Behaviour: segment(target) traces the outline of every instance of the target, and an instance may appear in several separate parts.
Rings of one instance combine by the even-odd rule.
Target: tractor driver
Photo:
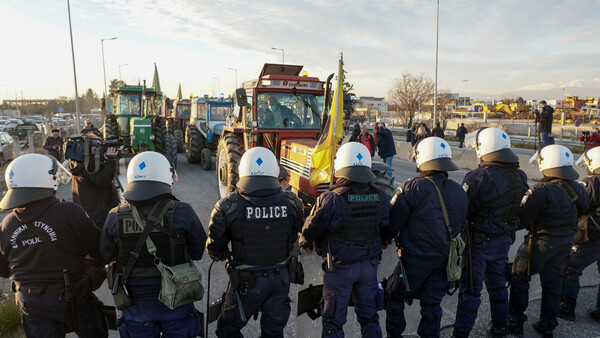
[[[276,97],[270,95],[268,101],[270,111],[272,115],[272,124],[273,128],[291,128],[299,126],[301,122],[297,115],[289,108],[280,104]]]

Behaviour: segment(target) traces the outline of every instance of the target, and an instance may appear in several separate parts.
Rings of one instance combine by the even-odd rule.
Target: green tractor
[[[104,121],[104,139],[118,138],[123,142],[122,156],[131,156],[144,151],[154,151],[164,154],[176,167],[177,161],[177,142],[174,136],[167,134],[165,119],[159,115],[162,94],[153,88],[146,88],[144,80],[144,86],[130,86],[120,87],[113,94],[113,114],[107,115]]]

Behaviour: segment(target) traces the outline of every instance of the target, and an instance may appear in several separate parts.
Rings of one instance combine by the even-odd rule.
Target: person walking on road
[[[209,239],[207,243],[207,252],[213,260],[227,260],[230,285],[225,296],[217,330],[217,337],[242,337],[240,331],[244,328],[251,316],[261,310],[261,337],[283,337],[283,332],[290,314],[290,300],[289,295],[290,283],[299,283],[294,264],[290,264],[292,248],[296,241],[303,222],[303,205],[299,198],[291,191],[283,190],[278,179],[281,170],[273,153],[268,148],[256,147],[244,152],[239,164],[239,179],[236,190],[217,202],[212,212],[209,227]],[[231,241],[231,253],[227,248]]]
[[[60,136],[60,129],[52,129],[51,136],[47,136],[42,145],[43,149],[47,150],[48,154],[54,157],[57,161],[61,162],[62,156],[63,140]]]
[[[375,142],[373,136],[367,132],[367,127],[365,124],[361,125],[361,132],[358,136],[356,141],[366,146],[369,151],[371,157],[374,157],[375,149]]]
[[[549,135],[551,134],[552,130],[553,116],[554,110],[551,106],[547,105],[546,100],[540,101],[540,105],[542,109],[541,113],[536,114],[536,119],[538,123],[538,131],[541,137],[541,142],[540,146],[543,147],[549,144]]]
[[[457,128],[456,135],[459,140],[459,148],[463,148],[465,137],[468,132],[467,128],[464,125],[464,123],[461,123],[459,127]]]
[[[533,328],[544,337],[552,337],[554,328],[558,325],[557,316],[561,299],[563,278],[573,243],[573,235],[578,231],[577,218],[589,210],[590,200],[583,186],[575,181],[579,176],[573,167],[573,155],[569,149],[561,145],[551,145],[544,147],[535,154],[541,171],[544,177],[526,193],[521,202],[520,221],[519,229],[529,229],[528,234],[519,248],[513,264],[509,304],[510,317],[508,323],[509,332],[513,335],[523,336],[523,323],[527,320],[526,310],[529,300],[529,282],[531,277],[539,272],[542,286],[542,295],[540,321],[533,324]]]
[[[361,132],[360,127],[360,125],[358,121],[356,121],[353,128],[350,139],[349,141],[351,142],[356,141],[356,139],[360,133]]]
[[[399,259],[393,274],[389,277],[387,286],[386,329],[389,338],[401,337],[406,327],[406,320],[404,315],[405,303],[411,304],[413,299],[420,299],[421,317],[417,333],[421,337],[439,337],[442,314],[441,302],[445,295],[449,285],[447,270],[451,252],[450,247],[463,228],[467,214],[468,204],[467,195],[459,184],[448,178],[448,171],[459,170],[452,160],[450,146],[446,141],[436,137],[429,137],[416,144],[411,155],[421,172],[418,177],[406,181],[397,190],[391,201],[390,224],[396,236],[397,251]],[[454,252],[455,256],[459,256],[460,252]]]
[[[444,131],[441,127],[439,121],[437,124],[436,122],[436,126],[432,131],[432,136],[438,137],[444,139]]]
[[[507,277],[505,272],[508,268],[508,251],[513,241],[512,237],[519,224],[519,213],[521,200],[528,188],[526,175],[519,167],[519,159],[510,148],[510,139],[505,132],[497,128],[483,128],[468,135],[466,145],[467,149],[475,149],[481,163],[478,168],[469,172],[464,178],[462,186],[469,198],[469,204],[467,220],[467,228],[463,232],[463,238],[467,245],[465,259],[466,263],[463,268],[453,336],[457,338],[468,337],[476,320],[484,280],[490,301],[492,324],[488,332],[488,337],[504,337],[508,334],[507,323],[509,317],[508,304],[508,292],[505,286]]]
[[[394,140],[392,132],[388,129],[386,127],[385,123],[381,122],[379,125],[379,130],[375,131],[379,138],[377,145],[379,155],[382,159],[385,164],[391,167],[393,158],[396,154],[396,149]],[[392,170],[388,170],[387,175],[391,178],[393,177]]]
[[[338,149],[334,166],[335,175],[338,179],[334,187],[320,195],[304,225],[299,243],[305,253],[310,254],[317,244],[317,251],[325,258],[323,282],[322,315],[323,328],[322,337],[340,338],[344,336],[343,326],[346,322],[348,304],[351,296],[354,300],[356,313],[363,337],[382,337],[377,311],[383,310],[384,291],[379,285],[377,278],[377,269],[382,251],[382,245],[387,246],[395,234],[389,228],[389,197],[383,189],[374,183],[375,177],[371,170],[371,158],[366,147],[362,144],[351,141]]]

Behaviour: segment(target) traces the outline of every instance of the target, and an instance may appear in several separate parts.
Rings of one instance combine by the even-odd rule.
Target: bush
[[[11,336],[17,332],[21,327],[21,317],[20,312],[17,306],[13,300],[7,300],[0,304],[0,337],[7,337]]]

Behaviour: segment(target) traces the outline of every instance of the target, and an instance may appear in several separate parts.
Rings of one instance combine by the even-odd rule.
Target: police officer
[[[119,321],[119,333],[121,337],[158,337],[161,332],[163,336],[194,337],[199,333],[201,325],[199,315],[192,302],[171,310],[157,299],[161,288],[161,275],[154,262],[154,257],[148,251],[145,244],[136,251],[136,245],[144,229],[137,224],[134,217],[134,209],[141,217],[153,215],[152,208],[164,208],[170,205],[164,214],[161,224],[154,227],[149,236],[156,247],[156,256],[165,264],[169,266],[179,265],[190,260],[198,260],[202,258],[205,242],[207,237],[202,225],[193,209],[189,204],[179,201],[172,195],[173,169],[167,158],[157,152],[147,151],[134,156],[128,166],[127,175],[128,184],[123,196],[126,201],[110,211],[101,235],[100,251],[105,262],[116,265],[115,273],[121,276],[119,283],[124,286],[132,300],[132,305],[123,311]],[[134,258],[133,265],[129,262]]]
[[[82,206],[93,220],[99,228],[103,228],[108,212],[113,208],[119,204],[119,197],[115,186],[114,179],[116,173],[118,160],[117,156],[118,152],[115,147],[108,147],[103,157],[97,164],[94,160],[94,156],[90,156],[90,162],[86,168],[85,162],[76,161],[70,160],[68,168],[74,177],[72,183],[72,188],[73,202]],[[101,139],[90,132],[85,138],[88,138],[90,143],[97,143]]]
[[[558,317],[575,322],[575,311],[576,303],[580,287],[579,278],[585,268],[600,259],[600,169],[600,146],[586,151],[581,156],[578,162],[585,161],[589,176],[584,178],[581,182],[590,199],[590,210],[585,213],[589,215],[587,222],[587,234],[589,241],[574,245],[572,249],[566,271],[562,300],[559,310]],[[600,313],[598,309],[590,310],[590,314],[594,319],[594,315]]]
[[[13,281],[13,289],[16,293],[16,303],[21,310],[23,328],[27,337],[64,337],[67,332],[73,332],[83,337],[108,337],[108,329],[101,308],[101,304],[85,286],[84,275],[84,257],[88,255],[99,259],[98,245],[100,237],[100,231],[80,206],[70,202],[59,202],[55,195],[59,182],[66,183],[71,175],[53,158],[39,154],[27,154],[19,157],[10,163],[6,170],[5,179],[9,190],[0,203],[2,210],[13,209],[3,220],[0,226],[0,277],[9,278]]]
[[[288,268],[292,246],[296,241],[303,221],[302,210],[302,203],[295,194],[282,188],[278,180],[280,168],[275,157],[271,151],[262,147],[256,147],[244,152],[239,164],[239,179],[236,190],[217,202],[212,212],[209,227],[209,239],[207,243],[207,253],[215,260],[227,260],[231,284],[225,296],[217,331],[218,337],[242,337],[240,330],[246,325],[249,317],[261,309],[261,337],[282,337],[291,310],[289,296],[290,278]],[[230,241],[232,252],[227,249]]]
[[[484,128],[467,135],[465,144],[468,149],[474,148],[481,163],[478,168],[467,173],[463,181],[463,188],[467,193],[469,200],[468,219],[468,228],[463,233],[467,246],[465,258],[466,262],[463,270],[456,318],[453,337],[468,337],[474,324],[481,301],[480,294],[485,280],[490,301],[492,324],[487,336],[494,337],[504,337],[508,334],[507,323],[509,317],[508,306],[508,293],[506,286],[508,263],[508,252],[517,226],[521,200],[528,188],[526,175],[519,167],[519,159],[510,148],[510,138],[503,130],[496,128]]]
[[[569,149],[561,145],[549,145],[541,149],[532,158],[537,160],[544,177],[526,193],[521,203],[520,228],[527,228],[529,233],[519,248],[513,264],[509,306],[510,316],[508,327],[511,335],[523,336],[523,323],[528,319],[524,313],[528,304],[529,280],[532,275],[540,273],[542,292],[541,320],[533,325],[534,329],[545,337],[551,337],[554,329],[558,324],[556,318],[561,298],[561,286],[573,240],[573,236],[577,229],[577,218],[589,209],[589,198],[583,187],[574,181],[579,176],[573,167],[573,155]]]
[[[448,172],[459,169],[452,160],[450,146],[445,140],[437,137],[428,137],[415,144],[411,157],[415,161],[420,173],[419,177],[405,181],[396,191],[391,203],[390,221],[397,235],[395,239],[398,250],[399,261],[387,284],[387,307],[386,330],[389,337],[401,337],[406,325],[404,314],[404,301],[411,303],[414,298],[420,299],[421,317],[417,332],[420,337],[439,337],[442,310],[440,304],[448,288],[447,263],[449,259],[450,238],[458,236],[464,226],[468,207],[468,197],[459,184],[448,178]]]
[[[371,170],[371,157],[368,148],[361,143],[351,142],[345,144],[338,149],[334,165],[337,182],[332,188],[319,196],[315,205],[303,228],[300,245],[308,255],[312,250],[316,241],[321,247],[321,254],[326,260],[324,264],[322,311],[323,337],[344,337],[342,326],[346,323],[347,307],[351,296],[354,300],[355,310],[363,337],[382,337],[377,311],[382,310],[384,292],[377,280],[377,269],[382,251],[382,237],[384,243],[389,243],[394,235],[389,229],[389,198],[383,189],[373,182],[375,177]]]

